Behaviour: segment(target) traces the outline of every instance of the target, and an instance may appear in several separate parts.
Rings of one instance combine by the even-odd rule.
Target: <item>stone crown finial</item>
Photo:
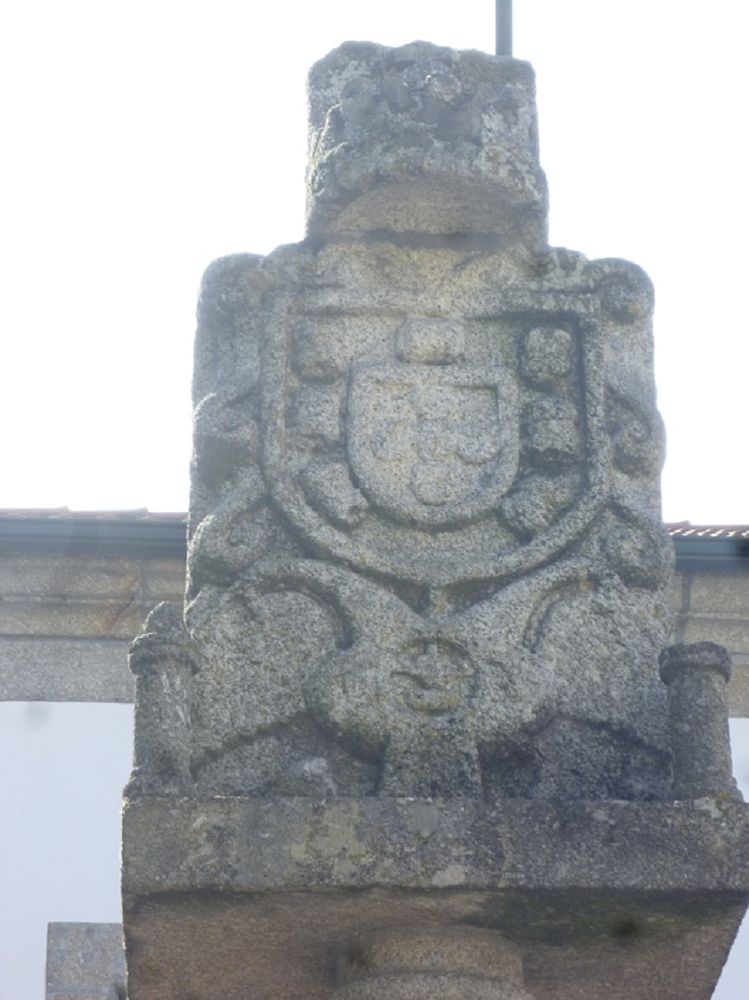
[[[491,235],[506,242],[544,240],[548,196],[545,179],[539,165],[533,70],[527,62],[501,59],[476,51],[458,51],[420,42],[393,49],[370,43],[347,42],[312,67],[308,84],[310,117],[307,219],[309,236],[376,231]]]

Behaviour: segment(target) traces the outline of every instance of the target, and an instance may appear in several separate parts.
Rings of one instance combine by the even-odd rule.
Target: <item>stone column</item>
[[[381,930],[349,942],[341,952],[337,970],[338,987],[333,995],[334,1000],[464,1000],[533,1000],[524,987],[521,957],[517,947],[493,931],[464,926],[460,927],[400,927]]]
[[[661,678],[668,688],[668,701],[673,762],[673,793],[675,799],[693,799],[721,794],[739,795],[733,777],[728,723],[727,686],[731,673],[730,653],[723,647],[710,641],[691,644],[679,644],[666,648],[659,657]]]
[[[547,186],[539,163],[532,68],[523,62],[417,43],[397,48],[348,42],[311,69],[307,239],[263,257],[241,253],[210,266],[201,291],[195,358],[195,435],[185,622],[174,608],[150,618],[132,653],[138,681],[136,778],[123,815],[123,906],[131,1000],[529,1000],[523,981],[538,1000],[707,1000],[749,897],[749,816],[740,802],[721,801],[711,810],[673,801],[667,699],[653,665],[670,639],[666,592],[674,549],[660,522],[659,477],[664,450],[652,369],[652,286],[640,268],[619,260],[594,261],[547,245]],[[721,660],[704,671],[688,658],[670,680],[679,796],[730,789]]]
[[[183,793],[190,788],[190,691],[195,662],[188,636],[183,630],[181,610],[175,605],[163,601],[149,614],[143,632],[132,645],[129,658],[130,667],[136,678],[134,765],[128,792],[144,794]]]

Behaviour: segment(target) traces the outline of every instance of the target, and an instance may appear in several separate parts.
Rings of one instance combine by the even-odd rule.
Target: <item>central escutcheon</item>
[[[519,450],[517,389],[513,376],[503,369],[463,365],[436,367],[407,365],[379,366],[353,366],[349,391],[348,457],[357,482],[371,503],[401,521],[425,527],[444,527],[468,522],[496,507],[512,484],[517,473]]]

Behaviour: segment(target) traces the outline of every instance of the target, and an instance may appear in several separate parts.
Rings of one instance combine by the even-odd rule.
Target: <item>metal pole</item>
[[[496,19],[495,23],[496,35],[496,55],[512,57],[512,0],[496,0]]]

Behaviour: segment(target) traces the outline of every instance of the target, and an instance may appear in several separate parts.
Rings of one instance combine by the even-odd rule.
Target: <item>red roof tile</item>
[[[692,525],[689,521],[665,524],[672,538],[703,538],[707,539],[732,538],[736,539],[749,538],[749,525]]]

